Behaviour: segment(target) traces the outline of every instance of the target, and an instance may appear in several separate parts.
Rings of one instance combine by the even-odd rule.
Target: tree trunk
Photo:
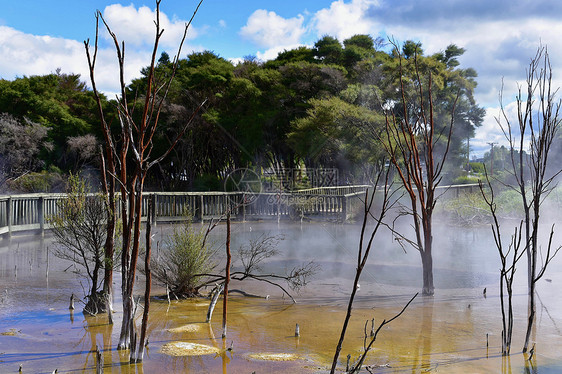
[[[362,270],[362,268],[357,268],[352,290],[348,304],[346,315],[340,336],[336,349],[331,368],[330,373],[333,374],[335,373],[339,356],[342,348],[350,318],[351,318],[353,304],[355,296],[357,291],[357,287]]]
[[[228,290],[230,278],[231,257],[230,244],[231,228],[230,211],[227,214],[227,226],[226,249],[227,260],[226,267],[226,273],[224,285],[223,298],[223,330],[222,337],[226,339],[227,329],[227,310]]]
[[[431,247],[426,247],[424,251],[420,251],[422,263],[423,278],[423,282],[422,295],[426,296],[430,296],[434,294],[433,269],[432,258]]]
[[[536,282],[533,280],[531,283],[531,290],[529,296],[529,301],[528,320],[526,333],[525,337],[524,346],[522,352],[525,353],[527,352],[531,334],[534,324],[536,309],[534,293],[535,291]]]
[[[115,181],[113,176],[107,179],[107,170],[114,175],[115,171],[113,152],[109,144],[106,144],[106,152],[108,160],[107,166],[102,151],[101,162],[101,167],[102,185],[105,193],[107,214],[107,227],[106,240],[104,246],[104,282],[103,289],[106,300],[106,307],[109,323],[113,325],[112,311],[113,313],[113,274],[115,247],[115,238],[116,213],[115,190]]]
[[[146,234],[145,272],[145,294],[144,296],[145,300],[143,316],[141,327],[141,333],[136,358],[131,357],[131,362],[141,362],[143,359],[145,345],[145,341],[148,322],[150,303],[150,295],[152,278],[150,265],[151,249],[151,240],[152,218],[152,213],[155,208],[154,205],[154,195],[152,195],[149,200],[147,213]]]
[[[130,265],[130,249],[132,228],[131,227],[134,217],[132,213],[135,211],[135,200],[132,193],[128,193],[122,185],[121,190],[121,194],[123,229],[123,237],[121,262],[122,284],[121,286],[122,292],[123,316],[119,341],[117,348],[119,350],[124,350],[129,348],[129,325],[132,318],[132,312],[133,304],[132,295],[128,294],[127,290],[128,288],[128,276]]]

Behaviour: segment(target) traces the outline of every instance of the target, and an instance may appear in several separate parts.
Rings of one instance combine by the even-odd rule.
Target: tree
[[[517,120],[513,123],[506,110],[501,95],[500,97],[501,117],[497,119],[508,143],[510,154],[510,172],[516,181],[514,189],[520,194],[524,213],[525,251],[527,256],[529,301],[527,329],[523,351],[527,351],[536,311],[535,297],[536,283],[544,274],[549,264],[561,247],[553,247],[554,223],[551,227],[545,253],[541,251],[539,235],[542,220],[541,211],[543,201],[556,186],[556,177],[562,172],[562,168],[551,165],[550,152],[557,135],[561,121],[559,116],[561,104],[561,100],[557,98],[558,89],[552,87],[552,71],[547,47],[540,46],[530,63],[527,73],[526,86],[520,87],[516,98]],[[530,144],[528,158],[525,151],[526,145]]]
[[[361,35],[357,34],[343,41],[344,46],[342,62],[348,71],[352,71],[352,69],[358,62],[374,57],[375,53],[374,41],[372,37],[368,35]]]
[[[40,158],[46,166],[55,165],[64,170],[70,169],[67,141],[68,137],[86,135],[95,129],[95,113],[96,103],[92,93],[81,80],[78,74],[64,74],[58,71],[56,73],[40,76],[34,76],[18,78],[13,81],[0,81],[0,112],[9,113],[20,120],[25,118],[49,128],[47,140],[52,143],[52,148],[41,153]],[[102,97],[102,105],[107,106],[105,97]]]
[[[433,99],[433,84],[431,71],[427,75],[427,81],[423,80],[416,52],[412,56],[415,72],[412,80],[408,80],[403,67],[403,58],[396,44],[393,52],[399,57],[399,73],[401,102],[400,113],[395,113],[390,106],[386,112],[386,132],[379,136],[392,164],[395,168],[409,200],[408,215],[412,216],[415,239],[409,239],[393,229],[394,234],[405,240],[420,252],[422,264],[423,282],[422,295],[434,295],[432,248],[433,238],[432,222],[433,213],[437,199],[436,190],[442,179],[443,168],[448,153],[452,135],[456,100],[453,102],[448,123],[436,123]],[[410,96],[409,93],[413,91],[417,94]]]
[[[170,87],[163,104],[158,126],[154,138],[154,153],[164,153],[175,140],[182,133],[172,152],[165,162],[159,164],[148,180],[162,188],[174,190],[197,187],[194,184],[199,176],[205,175],[217,178],[226,167],[232,163],[238,149],[232,140],[236,135],[230,133],[230,129],[223,122],[222,115],[236,106],[229,106],[228,96],[236,78],[233,73],[234,67],[231,62],[209,51],[195,52],[178,61],[174,74],[175,78]],[[146,92],[149,69],[144,68],[143,77],[133,81],[127,90],[131,101],[140,92]],[[161,58],[161,62],[155,68],[155,73],[160,77],[171,76],[174,64]],[[208,104],[206,110],[197,113],[192,120],[189,127],[185,129],[185,117],[189,118],[204,99]]]
[[[331,36],[325,35],[314,44],[313,52],[316,59],[321,62],[325,64],[339,64],[341,61],[343,49],[341,43],[335,38]]]
[[[369,190],[365,194],[365,198],[363,204],[363,218],[359,243],[356,267],[356,271],[348,303],[347,310],[342,329],[333,360],[330,373],[335,373],[339,357],[352,313],[352,309],[360,278],[367,261],[377,234],[380,228],[384,226],[383,220],[396,201],[392,196],[397,191],[391,192],[392,182],[390,178],[390,171],[387,167],[386,170],[380,169],[375,182],[373,191],[369,194]],[[417,295],[417,293],[406,305],[399,314],[387,321],[382,322],[376,332],[371,337],[370,345],[364,347],[364,351],[359,357],[357,361],[352,367],[349,373],[356,373],[360,371],[366,356],[376,339],[377,335],[381,328],[401,315]],[[382,181],[381,192],[383,195],[379,206],[375,214],[372,210],[374,201],[377,195],[377,189]],[[367,230],[368,225],[372,218],[373,226],[369,234]]]
[[[513,330],[514,317],[513,312],[513,284],[517,267],[517,264],[525,252],[525,246],[521,247],[522,241],[522,232],[523,220],[519,226],[514,228],[514,232],[511,236],[511,240],[507,247],[504,243],[502,237],[495,198],[494,189],[487,174],[486,175],[488,191],[486,191],[483,183],[479,180],[479,186],[481,194],[492,215],[493,222],[491,226],[495,244],[499,254],[501,263],[499,291],[500,291],[500,305],[502,316],[502,355],[506,356],[510,354]]]
[[[421,46],[421,43],[412,41],[413,40],[409,40],[405,42],[404,43],[402,47],[402,53],[400,54],[399,50],[395,49],[393,50],[394,54],[398,56],[398,57],[402,56],[406,59],[415,58],[418,56],[422,56],[423,54],[423,50]]]
[[[103,195],[90,193],[85,181],[77,175],[71,175],[68,180],[67,197],[58,204],[58,214],[48,217],[48,221],[52,226],[52,232],[56,242],[59,246],[54,253],[57,257],[74,262],[85,270],[90,286],[89,292],[86,296],[87,301],[84,309],[85,313],[94,315],[105,311],[105,295],[101,291],[100,273],[106,266],[113,266],[113,261],[105,261],[104,254],[104,245],[107,233],[107,220]]]
[[[292,131],[288,135],[287,141],[293,148],[300,159],[304,160],[306,167],[313,167],[338,168],[341,176],[350,177],[355,176],[358,180],[356,173],[369,177],[366,165],[371,166],[379,164],[384,155],[376,139],[369,134],[376,129],[381,129],[384,125],[384,118],[381,114],[361,106],[354,105],[336,97],[331,97],[326,99],[312,99],[308,102],[311,106],[307,111],[307,117],[298,118],[292,122]]]
[[[52,143],[47,141],[48,128],[38,123],[29,120],[25,118],[21,121],[12,115],[5,113],[0,113],[0,186],[8,179],[15,178],[30,172],[38,171],[44,166],[44,162],[39,158],[39,154],[43,151],[52,149]]]
[[[213,311],[218,299],[219,295],[223,293],[225,300],[228,296],[228,284],[232,281],[242,281],[249,279],[267,283],[278,288],[294,302],[296,302],[294,298],[288,290],[280,282],[286,283],[291,290],[297,291],[302,287],[306,286],[308,279],[318,271],[318,266],[313,262],[306,263],[286,271],[286,274],[270,273],[263,273],[261,267],[264,261],[274,256],[278,255],[277,243],[284,238],[277,236],[261,235],[255,238],[250,239],[248,244],[239,246],[237,259],[243,264],[240,270],[232,270],[231,267],[235,262],[230,253],[230,238],[229,219],[227,216],[227,235],[226,242],[227,262],[224,270],[224,274],[199,274],[208,277],[206,282],[200,286],[216,285],[207,314],[207,323],[211,320]],[[225,308],[223,311],[223,332],[226,333],[226,317]],[[243,294],[247,294],[243,291],[237,291]]]
[[[144,184],[148,171],[167,156],[182,136],[196,113],[205,103],[200,104],[195,112],[186,120],[184,128],[171,143],[170,147],[157,157],[153,157],[153,142],[164,103],[173,81],[182,47],[192,20],[202,2],[199,3],[191,19],[185,26],[184,33],[175,56],[170,74],[158,75],[156,57],[162,32],[160,21],[160,0],[156,0],[155,37],[150,65],[147,69],[146,89],[139,99],[129,102],[124,77],[124,49],[99,11],[96,15],[96,38],[92,52],[89,40],[84,42],[89,66],[92,88],[98,104],[98,112],[105,141],[107,161],[104,178],[109,201],[113,192],[107,177],[120,186],[121,204],[123,226],[122,241],[123,245],[121,259],[122,283],[123,317],[118,349],[131,348],[130,362],[141,362],[144,354],[144,340],[148,319],[148,315],[142,320],[140,341],[136,349],[136,336],[133,312],[134,308],[133,291],[140,248],[141,232],[141,220]],[[121,132],[117,142],[105,117],[100,95],[96,87],[95,70],[100,20],[102,22],[114,43],[119,65],[121,96],[116,104]],[[147,270],[146,279],[146,289],[150,289],[151,274],[149,270],[150,256],[150,248],[148,244],[145,260]],[[150,303],[150,296],[144,299],[146,311]],[[138,105],[140,112],[138,116],[134,108]],[[132,170],[127,167],[130,161]]]
[[[298,48],[290,50],[285,50],[279,53],[277,57],[273,60],[266,61],[263,67],[271,69],[276,69],[288,63],[304,61],[305,62],[314,63],[315,61],[314,51],[310,48],[303,46],[298,47]]]

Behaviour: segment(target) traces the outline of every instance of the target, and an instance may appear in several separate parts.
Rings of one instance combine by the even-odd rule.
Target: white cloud
[[[498,145],[507,145],[507,143],[499,125],[495,119],[500,115],[500,110],[497,106],[496,108],[488,108],[483,122],[481,127],[477,130],[474,138],[470,140],[471,150],[471,156],[481,156],[490,149],[489,143],[495,143]]]
[[[63,73],[81,74],[81,80],[90,85],[90,79],[85,50],[83,43],[73,40],[48,36],[41,36],[28,34],[6,26],[0,26],[0,70],[3,74],[2,78],[10,80],[20,76],[42,75],[54,73],[59,67]],[[99,48],[96,67],[96,83],[99,90],[112,97],[119,91],[119,81],[118,68],[115,50],[111,48]],[[141,68],[147,65],[150,57],[150,51],[138,51],[131,49],[126,52],[125,78],[128,83],[134,78],[139,77]]]
[[[124,6],[120,4],[113,4],[106,7],[103,12],[103,16],[117,37],[119,41],[124,40],[126,44],[130,44],[136,46],[152,46],[155,38],[155,27],[154,22],[156,18],[156,12],[148,7],[144,6],[136,9],[134,5]],[[186,22],[175,18],[171,20],[164,12],[160,11],[160,26],[164,31],[162,35],[161,42],[162,47],[174,48],[177,47],[183,35]],[[188,34],[188,40],[197,37],[198,31],[191,25]],[[104,34],[107,39],[110,35]]]
[[[58,38],[47,36],[39,36],[27,34],[7,26],[0,26],[0,70],[5,75],[1,78],[11,79],[17,76],[30,75],[38,75],[47,74],[55,72],[57,68],[61,68],[65,72],[79,73],[83,75],[87,72],[87,66],[84,48],[83,44],[76,41],[62,38]]]
[[[280,45],[289,45],[298,44],[307,30],[303,27],[304,19],[302,15],[292,18],[286,19],[276,14],[275,12],[258,9],[248,19],[247,23],[240,31],[241,36],[252,41],[261,47],[269,48],[276,47]]]
[[[0,70],[4,79],[13,79],[19,76],[40,75],[54,73],[59,67],[63,73],[80,74],[82,80],[90,86],[90,79],[85,50],[82,42],[58,37],[28,34],[7,26],[0,26]],[[140,77],[140,70],[149,64],[155,35],[154,19],[156,13],[147,7],[136,9],[131,5],[126,7],[116,4],[105,8],[104,17],[116,35],[119,41],[124,40],[126,45],[125,56],[125,78],[127,85],[132,79]],[[120,91],[117,59],[113,43],[100,43],[96,66],[96,82],[98,89],[113,98]],[[164,48],[172,48],[171,54],[175,53],[183,34],[185,22],[177,19],[170,20],[162,11],[160,17],[161,25],[164,30],[160,46]],[[193,36],[197,31],[190,28],[189,35]],[[185,46],[184,51],[198,48]]]
[[[370,10],[379,5],[378,0],[353,0],[349,3],[345,3],[344,0],[339,0],[331,3],[330,7],[319,11],[314,15],[313,24],[319,36],[328,35],[337,37],[341,41],[357,34],[378,34],[378,30],[376,30],[376,23],[370,18],[367,15]]]

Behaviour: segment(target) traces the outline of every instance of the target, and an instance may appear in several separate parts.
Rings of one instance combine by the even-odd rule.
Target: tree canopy
[[[221,178],[231,170],[241,167],[266,168],[322,167],[337,168],[348,178],[365,179],[366,165],[375,165],[385,157],[376,138],[383,127],[384,109],[392,108],[399,116],[401,101],[398,95],[399,62],[395,53],[383,51],[383,41],[367,35],[355,35],[340,42],[336,37],[325,35],[311,47],[300,47],[282,52],[273,60],[262,62],[251,56],[236,64],[211,51],[195,52],[180,60],[161,115],[161,124],[152,147],[166,149],[181,129],[196,105],[206,98],[206,106],[197,115],[174,150],[151,174],[149,181],[155,189],[220,189]],[[10,121],[28,126],[43,126],[46,130],[42,147],[36,151],[40,162],[29,165],[36,169],[52,166],[71,171],[95,160],[91,153],[97,147],[86,147],[100,137],[95,101],[92,93],[76,74],[57,73],[19,78],[12,81],[0,80],[0,112],[10,116]],[[455,121],[449,161],[452,176],[462,162],[467,160],[467,143],[483,120],[484,110],[475,101],[473,95],[477,75],[474,69],[461,67],[459,57],[466,51],[453,43],[434,55],[425,55],[421,43],[410,40],[401,45],[406,93],[416,94],[415,75],[420,74],[425,81],[431,76],[435,106],[436,124],[440,123],[455,104]],[[162,81],[172,73],[172,60],[164,51],[158,60],[155,76]],[[127,88],[127,94],[134,98],[146,90],[147,68]],[[103,98],[109,116],[108,121],[117,126],[118,121],[113,118],[115,103]]]

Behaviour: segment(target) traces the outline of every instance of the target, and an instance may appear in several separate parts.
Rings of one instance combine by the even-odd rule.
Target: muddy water
[[[298,302],[294,304],[276,288],[255,282],[235,283],[230,287],[270,298],[247,298],[233,293],[229,306],[228,337],[221,340],[221,302],[217,306],[211,324],[204,323],[208,299],[165,302],[154,301],[151,307],[148,351],[142,365],[129,366],[126,356],[115,349],[119,334],[120,300],[116,300],[115,326],[108,325],[106,317],[85,317],[78,311],[69,313],[68,300],[71,293],[81,295],[86,283],[70,264],[53,257],[53,245],[49,238],[41,241],[33,237],[3,240],[0,251],[0,373],[17,372],[20,364],[27,373],[94,372],[95,362],[93,351],[97,345],[103,352],[105,373],[315,373],[328,371],[342,324],[355,266],[358,236],[358,227],[315,224],[286,226],[264,223],[247,223],[234,226],[233,249],[253,237],[264,234],[285,236],[279,245],[280,253],[263,265],[263,272],[283,272],[303,262],[314,260],[321,268],[305,289],[294,295]],[[432,298],[418,297],[401,317],[382,329],[366,363],[372,366],[372,372],[387,373],[443,372],[450,373],[553,373],[562,372],[562,302],[558,292],[562,281],[562,258],[556,260],[543,280],[539,282],[535,352],[530,361],[520,354],[525,330],[526,304],[524,266],[518,271],[521,278],[516,285],[515,308],[516,312],[512,356],[508,361],[500,356],[500,315],[497,280],[498,258],[487,229],[467,230],[442,229],[436,233],[434,258],[436,293]],[[361,280],[352,319],[341,355],[342,365],[347,354],[357,356],[363,347],[365,322],[374,318],[376,324],[393,317],[420,287],[421,273],[418,254],[410,248],[402,249],[391,237],[380,236]],[[175,356],[161,352],[173,342],[195,343],[217,348],[219,352],[198,356]],[[292,354],[290,361],[264,360],[266,354]],[[223,241],[224,227],[214,233],[216,241]],[[294,336],[296,322],[300,327],[300,338]],[[159,226],[159,236],[165,235],[166,228]],[[161,294],[163,290],[156,288],[154,294]]]

